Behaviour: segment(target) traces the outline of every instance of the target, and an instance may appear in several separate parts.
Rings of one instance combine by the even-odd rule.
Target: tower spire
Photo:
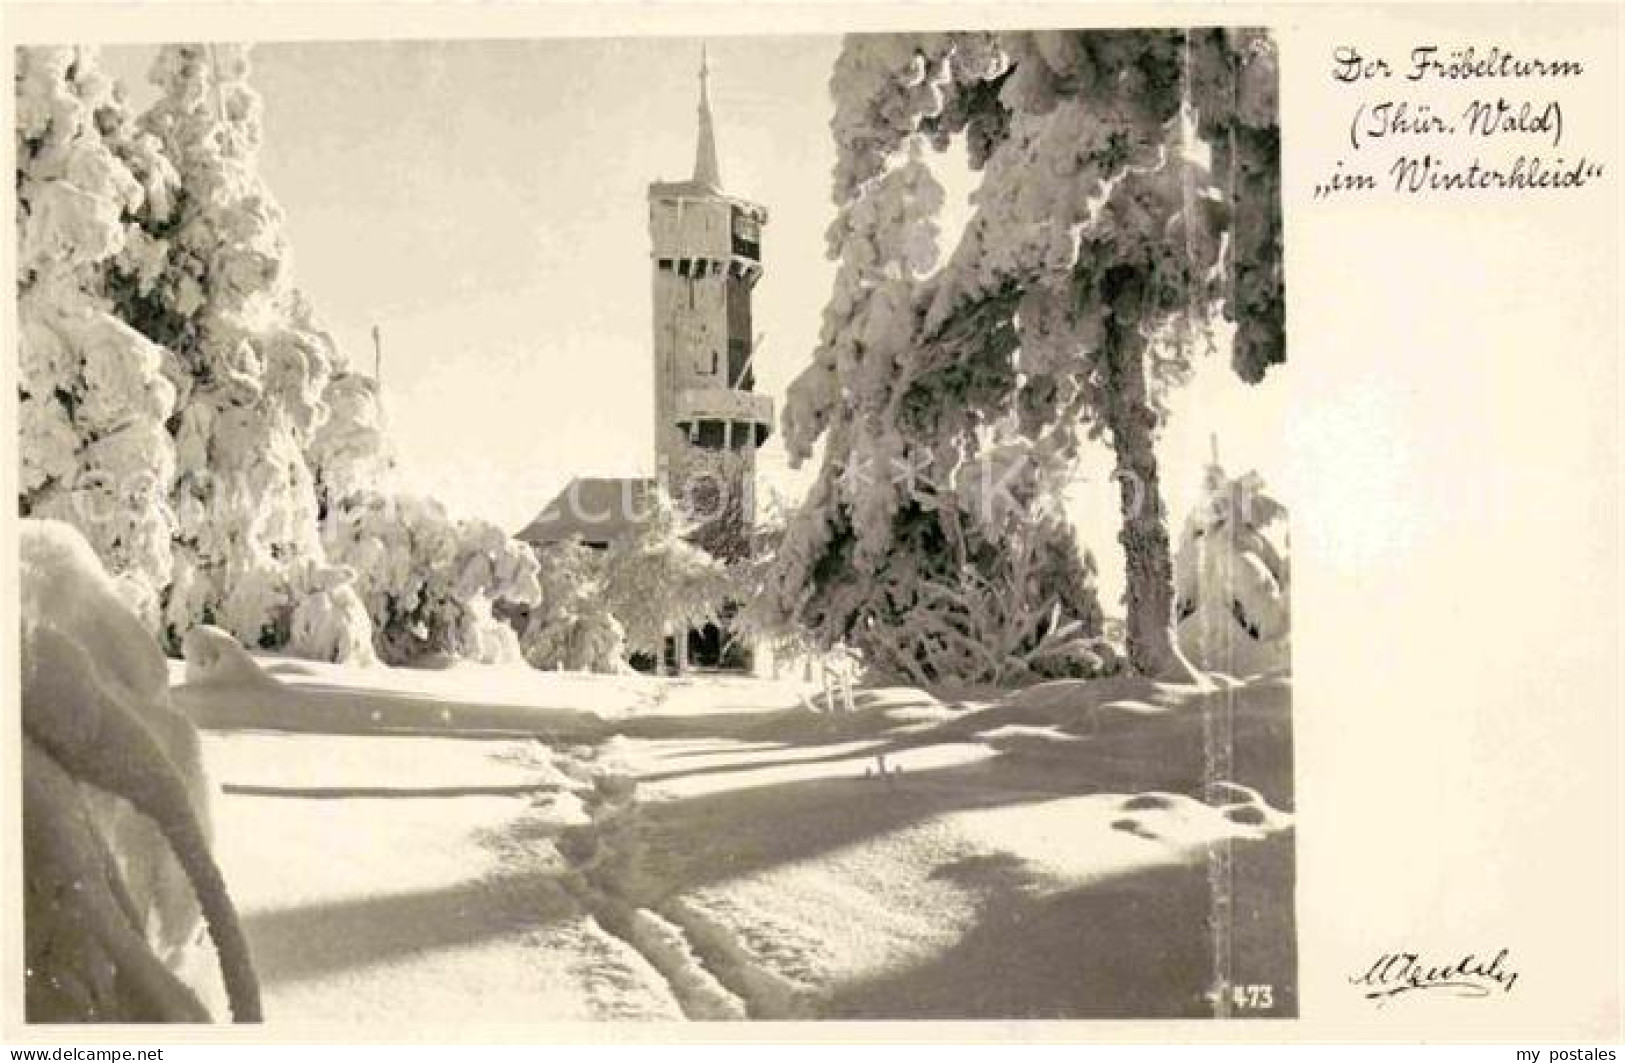
[[[708,93],[708,81],[709,69],[706,49],[703,43],[699,72],[700,90],[698,108],[698,133],[693,179],[694,183],[720,190],[721,184],[713,121]]]

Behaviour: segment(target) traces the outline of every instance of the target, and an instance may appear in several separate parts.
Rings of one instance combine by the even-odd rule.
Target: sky
[[[693,164],[700,39],[643,37],[602,40],[416,41],[263,43],[254,48],[252,83],[263,97],[265,130],[260,172],[285,213],[295,281],[356,367],[372,369],[372,327],[382,330],[384,401],[403,480],[462,514],[482,516],[516,532],[574,475],[639,475],[653,469],[651,291],[645,190],[651,181],[687,178]],[[825,258],[824,233],[832,218],[829,78],[840,42],[833,37],[710,37],[710,92],[726,191],[767,206],[763,277],[756,290],[757,388],[781,403],[785,387],[812,355],[835,269]],[[1250,389],[1233,378],[1222,354],[1201,364],[1195,381],[1178,396],[1161,447],[1169,508],[1180,516],[1193,499],[1213,432],[1232,472],[1281,466],[1285,371]],[[1122,583],[1110,458],[1101,448],[1085,460],[1070,498],[1080,535],[1101,560],[1103,598],[1115,601]],[[125,83],[136,108],[153,98],[145,77],[155,49],[149,46],[104,47],[103,65]],[[957,150],[935,164],[947,191],[945,246],[963,222],[974,181]],[[765,481],[794,498],[812,471],[791,472],[776,434],[759,456]]]

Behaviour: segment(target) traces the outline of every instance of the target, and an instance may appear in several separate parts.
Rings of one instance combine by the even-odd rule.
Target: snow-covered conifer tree
[[[531,603],[539,593],[531,550],[484,521],[454,519],[432,501],[392,492],[390,455],[377,382],[351,370],[293,282],[281,211],[256,171],[262,129],[245,46],[176,44],[161,48],[150,72],[160,98],[134,121],[86,48],[23,49],[17,77],[23,513],[65,519],[81,527],[140,612],[173,648],[199,622],[221,625],[247,645],[347,663],[411,660],[433,652],[499,661],[520,659],[517,635],[492,615],[493,602]]]
[[[368,643],[367,633],[333,628],[356,622],[357,612],[342,591],[343,571],[326,565],[318,532],[316,487],[306,452],[327,415],[322,399],[339,356],[331,340],[315,323],[309,307],[292,286],[281,212],[256,171],[261,135],[259,99],[250,86],[246,46],[177,44],[161,48],[150,75],[161,96],[139,123],[156,140],[179,177],[173,196],[149,201],[138,216],[149,245],[125,278],[120,309],[135,326],[176,354],[166,367],[180,399],[172,421],[178,464],[173,500],[178,521],[173,578],[165,604],[166,635],[173,644],[195,622],[219,623],[250,647],[322,647],[320,657]],[[305,604],[296,625],[294,613],[311,594],[323,600]]]
[[[628,652],[661,658],[667,637],[685,637],[691,627],[715,621],[732,587],[725,564],[688,540],[674,503],[661,492],[655,492],[637,531],[611,544],[604,560],[604,598],[609,610],[622,626]]]
[[[914,590],[893,574],[909,555],[934,549],[957,471],[993,439],[1020,437],[1040,471],[1072,456],[1083,434],[1107,440],[1117,457],[1123,511],[1130,657],[1143,673],[1174,679],[1190,674],[1172,639],[1172,572],[1154,443],[1164,389],[1182,382],[1219,309],[1234,322],[1233,364],[1251,382],[1283,356],[1274,52],[1258,32],[1153,30],[849,37],[835,73],[836,202],[842,207],[830,243],[842,265],[815,361],[792,386],[784,423],[793,458],[806,458],[815,439],[827,432],[821,475],[785,541],[789,551],[777,595],[787,616],[811,627],[861,637],[914,607]],[[896,179],[918,156],[917,133],[943,146],[962,134],[983,177],[974,197],[975,212],[946,263],[928,275],[910,267],[904,221],[927,227],[929,203],[902,196]],[[932,471],[900,495],[871,471],[923,465]],[[889,219],[894,229],[880,241],[861,223],[866,214]]]
[[[538,601],[537,563],[528,546],[513,539],[492,524],[478,520],[455,521],[437,501],[409,494],[363,490],[348,495],[345,504],[331,509],[322,529],[329,558],[355,572],[356,588],[373,621],[378,652],[389,663],[406,664],[434,655],[464,656],[495,663],[520,659],[516,633],[492,616],[491,603],[498,600],[527,606]]]

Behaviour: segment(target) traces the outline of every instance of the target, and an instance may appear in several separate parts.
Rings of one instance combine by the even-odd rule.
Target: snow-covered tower
[[[756,451],[770,434],[774,410],[770,397],[754,393],[752,291],[761,274],[761,234],[768,215],[762,206],[723,192],[708,87],[708,66],[701,52],[697,143],[692,177],[686,181],[652,183],[648,190],[653,278],[654,409],[657,471],[675,500],[700,523],[693,540],[719,557],[732,558],[744,553],[754,512]]]

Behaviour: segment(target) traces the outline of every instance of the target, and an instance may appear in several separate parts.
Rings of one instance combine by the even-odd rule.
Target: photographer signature
[[[1509,949],[1503,948],[1486,960],[1473,953],[1445,962],[1438,962],[1414,952],[1387,953],[1379,957],[1363,974],[1350,978],[1350,983],[1365,988],[1365,997],[1381,1006],[1391,999],[1408,993],[1431,990],[1464,997],[1486,997],[1495,992],[1509,993],[1519,977],[1509,966]]]

